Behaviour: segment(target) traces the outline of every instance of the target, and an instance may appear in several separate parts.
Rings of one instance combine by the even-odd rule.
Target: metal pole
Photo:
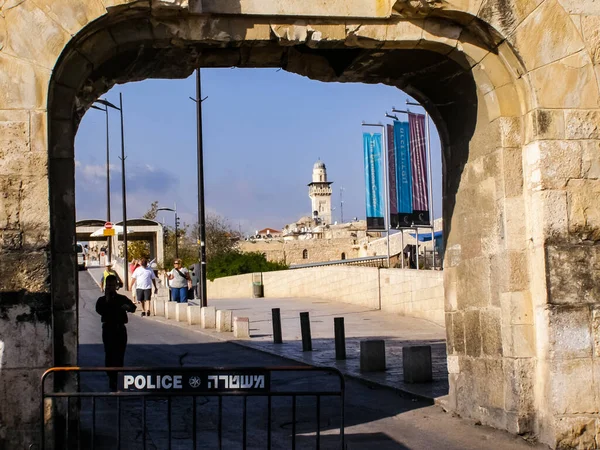
[[[176,203],[174,203],[175,223],[175,257],[178,258],[178,218],[177,214]]]
[[[304,352],[308,351],[312,351],[312,345],[311,332],[310,325],[309,312],[300,312],[301,331],[302,343],[302,351]]]
[[[435,244],[434,213],[433,190],[432,167],[431,159],[430,136],[430,126],[429,122],[430,118],[429,114],[426,110],[426,148],[428,171],[428,185],[429,195],[430,221],[432,228],[432,256],[433,258],[432,267],[434,271],[436,267],[435,256]]]
[[[341,217],[341,221],[342,225],[344,223],[343,206],[344,202],[343,201],[343,192],[344,188],[342,186],[340,189],[340,203]]]
[[[416,237],[416,242],[415,246],[416,250],[416,269],[419,270],[419,247],[418,249],[419,243],[418,245],[419,239],[419,234],[418,227],[415,227]]]
[[[404,229],[401,229],[401,260],[402,258],[401,268],[404,269],[405,262],[404,259]]]
[[[273,337],[273,344],[282,344],[282,334],[281,321],[280,308],[272,308],[272,315]]]
[[[346,360],[345,330],[344,323],[344,317],[335,317],[334,320],[335,351],[335,360]]]
[[[106,171],[107,183],[106,187],[107,193],[107,211],[106,215],[107,219],[107,222],[111,222],[110,194],[110,157],[109,130],[109,115],[108,113],[109,107],[105,105],[106,123]],[[113,244],[111,236],[108,236],[108,261],[112,261],[112,246]]]
[[[199,67],[196,72],[196,95],[197,119],[197,148],[198,208],[199,242],[200,281],[201,285],[201,306],[207,306],[206,267],[206,249],[205,245],[206,239],[205,209],[204,178],[203,155],[203,141],[202,118],[202,104],[203,100],[201,94],[201,71]]]
[[[387,268],[390,268],[390,206],[390,202],[388,184],[388,179],[389,175],[388,168],[388,153],[387,130],[385,125],[382,125],[382,147],[384,158],[383,160],[384,164],[384,172],[383,176],[384,180],[384,205],[385,213],[384,222],[386,230],[387,256]]]
[[[122,192],[123,214],[122,225],[123,229],[124,261],[124,284],[125,290],[128,290],[128,280],[129,276],[128,271],[128,257],[127,224],[126,194],[125,160],[124,131],[124,119],[122,93],[120,93],[120,107],[121,129],[121,153],[122,175]]]

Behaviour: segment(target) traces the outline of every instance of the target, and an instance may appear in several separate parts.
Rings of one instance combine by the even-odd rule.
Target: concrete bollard
[[[165,315],[165,302],[161,299],[156,299],[152,300],[152,311],[154,315],[155,316],[159,316],[164,317]]]
[[[368,340],[360,342],[360,372],[370,372],[385,371],[386,367],[385,344],[385,340]]]
[[[176,318],[177,303],[175,302],[166,302],[165,305],[165,317],[166,319],[175,320]]]
[[[312,351],[312,342],[310,325],[309,312],[300,312],[300,319],[302,342],[302,351],[304,352],[308,351]]]
[[[232,310],[216,310],[216,325],[217,331],[222,332],[232,332]]]
[[[282,334],[281,321],[280,308],[272,308],[272,316],[273,338],[273,344],[282,344]]]
[[[201,327],[206,329],[211,328],[216,328],[216,311],[215,307],[207,306],[209,307],[201,307]]]
[[[177,303],[176,310],[176,315],[175,320],[179,322],[186,322],[187,320],[188,315],[187,311],[188,307],[187,301],[186,303]]]
[[[334,318],[334,325],[335,347],[335,355],[336,360],[345,360],[346,358],[345,330],[344,319],[343,317]]]
[[[403,356],[403,366],[404,382],[409,383],[426,383],[432,381],[432,367],[431,346],[410,346],[402,348]]]
[[[249,327],[249,319],[246,317],[233,317],[233,333],[234,337],[239,338],[250,338]]]
[[[191,325],[197,325],[201,324],[201,307],[199,306],[188,306],[187,315],[188,324]]]

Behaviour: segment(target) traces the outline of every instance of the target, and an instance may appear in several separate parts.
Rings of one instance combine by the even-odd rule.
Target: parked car
[[[83,245],[79,244],[77,244],[77,259],[78,269],[81,270],[85,270],[86,268],[86,256]]]

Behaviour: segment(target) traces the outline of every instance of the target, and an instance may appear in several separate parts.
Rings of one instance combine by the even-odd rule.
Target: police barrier
[[[343,376],[337,369],[306,366],[233,368],[211,367],[145,368],[91,368],[63,367],[51,368],[44,373],[41,380],[41,446],[42,450],[60,448],[145,448],[171,449],[175,439],[179,448],[228,448],[232,445],[245,449],[249,446],[263,448],[297,448],[298,425],[302,427],[303,448],[322,448],[322,428],[339,429],[336,443],[329,441],[328,448],[344,448],[344,405],[345,385]],[[77,392],[56,391],[49,379],[52,375],[56,377],[76,376],[79,387]],[[105,392],[95,386],[107,384],[103,372],[117,372],[119,382],[117,392]],[[49,411],[66,413],[66,419],[62,421],[53,420]],[[338,397],[339,407],[330,401],[321,404],[321,397]],[[199,418],[198,408],[214,405],[208,415],[202,410]],[[249,397],[254,401],[249,419]],[[224,404],[227,396],[238,403]],[[174,403],[191,399],[191,412],[189,404]],[[241,423],[235,424],[241,410]],[[254,438],[255,443],[249,444],[249,435]],[[167,429],[164,433],[161,428],[165,421]],[[54,422],[65,424],[58,428]],[[224,433],[224,426],[228,426],[228,433]],[[166,411],[161,407],[166,404]]]

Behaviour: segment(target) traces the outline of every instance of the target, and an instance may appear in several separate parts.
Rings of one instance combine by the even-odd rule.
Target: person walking
[[[112,267],[112,263],[108,262],[106,266],[105,270],[101,279],[101,289],[103,293],[105,290],[105,281],[108,276],[112,275],[116,278],[117,282],[117,290],[121,288],[123,286],[123,282],[118,274]]]
[[[187,303],[188,281],[191,283],[191,281],[188,270],[184,267],[181,267],[181,259],[177,259],[173,263],[174,267],[167,275],[171,291],[171,301],[182,303]]]
[[[141,301],[142,309],[142,317],[146,316],[150,316],[150,304],[152,292],[152,285],[154,285],[154,293],[157,294],[158,290],[156,282],[156,278],[153,270],[148,267],[147,259],[141,259],[140,265],[133,273],[130,282],[130,289],[135,283],[136,287],[136,297],[139,303]]]
[[[104,279],[104,295],[98,298],[96,305],[96,312],[101,316],[102,328],[102,338],[104,346],[106,367],[123,367],[127,341],[127,331],[125,325],[128,321],[127,313],[134,313],[137,307],[125,296],[117,293],[117,277],[111,274]],[[117,372],[107,372],[109,380],[109,387],[111,391],[117,391]]]
[[[189,300],[193,300],[200,297],[197,296],[197,289],[199,281],[198,275],[196,273],[194,266],[190,266],[188,270],[191,281],[191,288],[188,292],[188,298]]]
[[[141,266],[140,265],[139,260],[135,259],[133,259],[131,263],[128,265],[129,275],[130,279],[131,278],[136,269]],[[137,288],[135,288],[135,283],[133,284],[130,283],[130,290],[132,293],[133,302],[136,303],[140,303],[140,301],[137,297]]]

